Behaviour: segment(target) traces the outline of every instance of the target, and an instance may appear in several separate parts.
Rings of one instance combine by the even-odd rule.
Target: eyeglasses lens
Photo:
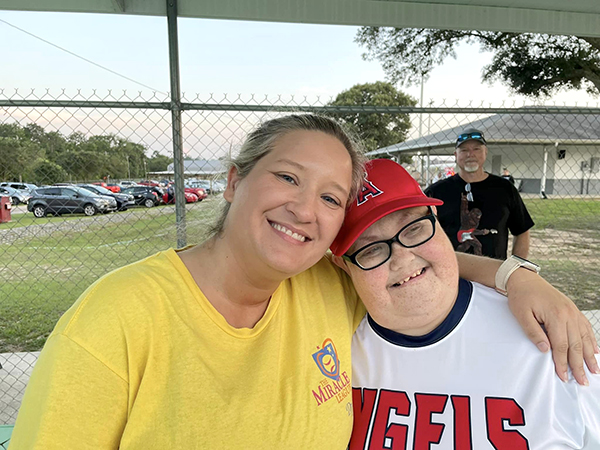
[[[458,136],[458,141],[461,142],[462,142],[469,139],[481,139],[483,138],[482,134],[478,133],[471,133],[469,134],[462,134]]]
[[[426,216],[409,224],[401,229],[395,237],[387,241],[374,243],[362,249],[356,256],[356,262],[364,269],[368,269],[376,267],[387,261],[391,255],[393,242],[398,242],[403,246],[409,248],[416,247],[431,239],[435,231],[434,224],[434,220],[432,216]]]
[[[388,243],[376,243],[364,249],[356,256],[356,260],[361,267],[367,269],[374,267],[380,264],[384,261],[388,259],[391,253],[391,249]]]
[[[467,183],[465,186],[465,190],[467,193],[467,200],[472,202],[473,201],[473,195],[471,190],[471,186],[470,183]]]

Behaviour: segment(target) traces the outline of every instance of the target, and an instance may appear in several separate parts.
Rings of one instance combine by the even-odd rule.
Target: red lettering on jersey
[[[467,396],[452,395],[451,397],[454,413],[454,450],[472,450],[471,412],[470,403],[470,398]]]
[[[383,193],[382,191],[372,184],[369,180],[365,179],[362,188],[357,197],[357,206],[359,206],[366,202],[370,196],[375,197]]]
[[[517,430],[504,430],[504,424],[505,419],[510,426],[521,426],[525,425],[524,411],[514,399],[506,398],[498,398],[486,397],[485,399],[488,440],[496,450],[529,450],[528,440]]]
[[[369,426],[375,403],[377,394],[377,389],[368,389],[352,388],[352,399],[354,407],[354,421],[352,434],[349,446],[349,450],[363,450],[366,442]]]
[[[430,450],[430,444],[439,444],[445,425],[443,424],[432,422],[432,413],[443,413],[448,397],[447,395],[431,394],[415,393],[416,407],[416,415],[413,450]]]
[[[410,414],[410,400],[405,392],[401,392],[385,390],[381,390],[380,393],[371,436],[368,449],[378,450],[390,447],[384,447],[386,437],[390,438],[392,450],[405,450],[407,441],[408,426],[399,424],[392,423],[388,425],[390,411],[394,410],[396,415],[407,416]]]

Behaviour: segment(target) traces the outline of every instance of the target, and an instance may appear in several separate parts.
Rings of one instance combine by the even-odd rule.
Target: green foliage
[[[52,184],[65,181],[67,178],[67,174],[61,166],[53,162],[44,159],[40,159],[27,171],[25,179],[29,180],[33,183],[39,185]]]
[[[167,166],[173,162],[173,158],[161,154],[157,151],[154,151],[151,158],[148,159],[147,167],[148,171],[152,172],[165,171],[169,168]]]
[[[362,57],[368,60],[379,60],[389,79],[394,82],[402,82],[408,85],[418,83],[448,57],[456,57],[455,47],[461,42],[480,44],[481,50],[493,53],[493,61],[483,69],[482,79],[489,82],[498,80],[505,84],[515,93],[533,97],[548,96],[562,88],[571,89],[585,88],[592,95],[600,94],[600,38],[523,33],[524,34],[470,30],[401,29],[378,27],[361,27],[354,41],[368,50]]]
[[[145,177],[145,165],[148,160],[145,147],[114,135],[100,135],[88,137],[78,131],[67,137],[56,131],[47,132],[39,125],[31,123],[22,127],[17,124],[0,124],[0,180],[33,182],[47,184],[66,181],[93,181],[107,177],[115,179],[140,178]]]
[[[334,117],[342,119],[363,141],[368,152],[404,141],[411,126],[409,115],[404,113],[368,113],[359,112],[355,113],[331,113]],[[385,82],[376,82],[374,83],[358,84],[349,89],[342,92],[328,105],[333,106],[413,106],[418,102],[408,95],[397,90],[392,84]]]
[[[30,166],[37,158],[45,156],[43,150],[37,145],[18,135],[21,133],[13,134],[9,137],[2,137],[3,132],[8,130],[0,128],[0,180],[8,180],[17,181],[23,177],[26,168]]]

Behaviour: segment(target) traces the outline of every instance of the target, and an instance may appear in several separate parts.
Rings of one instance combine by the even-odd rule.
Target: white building
[[[466,128],[476,128],[484,133],[488,146],[488,156],[484,169],[491,173],[499,175],[506,167],[517,181],[517,185],[523,193],[539,193],[543,191],[547,194],[564,195],[600,195],[600,115],[580,113],[564,114],[539,114],[529,113],[523,108],[524,113],[497,114],[415,139],[370,152],[369,156],[373,158],[384,156],[396,156],[402,153],[422,156],[423,175],[427,174],[427,161],[438,155],[453,155],[457,136]]]

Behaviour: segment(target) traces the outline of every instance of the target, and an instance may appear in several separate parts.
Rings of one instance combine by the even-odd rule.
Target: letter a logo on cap
[[[367,179],[367,173],[365,173],[365,179],[361,191],[357,197],[357,206],[361,205],[368,201],[369,197],[373,198],[383,193],[380,189],[375,186],[372,182]]]

